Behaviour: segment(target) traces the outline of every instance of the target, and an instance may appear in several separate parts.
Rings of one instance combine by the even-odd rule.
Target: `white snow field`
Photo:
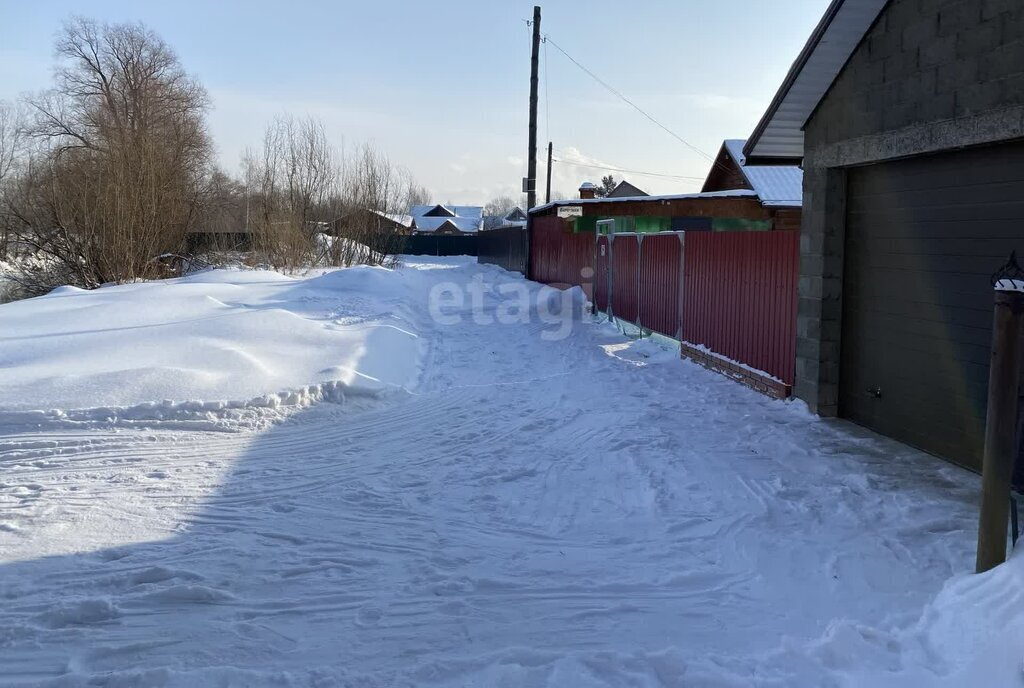
[[[216,270],[181,279],[109,287],[91,292],[65,286],[44,297],[7,304],[0,314],[0,362],[5,372],[0,387],[0,410],[94,411],[93,416],[166,417],[198,410],[218,409],[232,401],[264,406],[286,401],[278,393],[287,388],[307,395],[325,392],[325,386],[340,383],[349,389],[370,390],[409,385],[417,376],[419,339],[406,327],[403,274],[373,267],[359,267],[298,281],[269,271]]]
[[[775,402],[686,361],[651,340],[632,341],[570,306],[576,320],[557,322],[548,312],[564,295],[471,259],[408,259],[398,271],[358,268],[298,280],[265,272],[217,271],[178,281],[57,293],[0,309],[0,685],[87,686],[1021,686],[1024,557],[981,576],[972,576],[978,480],[957,468],[844,423],[817,420],[798,402]],[[446,283],[468,288],[464,298],[431,290]],[[516,293],[530,295],[527,311],[512,308]]]

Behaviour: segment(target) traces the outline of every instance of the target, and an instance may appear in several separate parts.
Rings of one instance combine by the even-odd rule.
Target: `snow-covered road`
[[[276,423],[236,432],[204,432],[162,426],[51,423],[33,428],[11,413],[0,446],[0,685],[222,686],[626,686],[861,685],[871,683],[954,679],[961,659],[943,656],[918,621],[948,579],[971,570],[973,559],[976,477],[852,426],[815,419],[798,403],[774,402],[685,361],[651,341],[630,342],[608,325],[579,319],[566,339],[552,340],[534,305],[529,324],[484,324],[471,299],[446,311],[462,321],[446,325],[429,316],[429,285],[483,277],[483,315],[494,314],[508,302],[496,285],[525,282],[496,268],[457,260],[415,261],[401,270],[418,275],[408,306],[423,346],[422,376],[411,390],[353,404],[320,403],[284,413]],[[971,588],[945,593],[992,601],[1006,591]],[[529,286],[534,303],[549,298]]]

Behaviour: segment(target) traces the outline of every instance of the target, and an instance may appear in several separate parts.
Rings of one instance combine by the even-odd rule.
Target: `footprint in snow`
[[[357,613],[357,617],[356,622],[358,626],[365,627],[377,625],[383,616],[383,611],[379,608],[375,606],[367,606],[361,608]]]

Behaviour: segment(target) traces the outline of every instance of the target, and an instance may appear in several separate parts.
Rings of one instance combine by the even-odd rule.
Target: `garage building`
[[[992,318],[990,276],[1014,250],[1024,257],[1024,2],[1014,0],[834,0],[743,150],[749,164],[802,164],[804,172],[795,393],[821,415],[837,415],[970,468],[980,469],[985,420]]]

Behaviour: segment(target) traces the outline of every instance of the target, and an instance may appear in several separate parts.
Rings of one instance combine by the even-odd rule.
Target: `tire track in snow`
[[[537,319],[528,327],[418,325],[431,344],[421,385],[415,392],[342,407],[325,403],[290,415],[267,429],[226,434],[143,429],[43,429],[0,439],[1,500],[24,493],[25,506],[0,509],[0,521],[19,513],[22,534],[0,533],[0,660],[9,680],[35,682],[70,674],[99,681],[158,684],[144,672],[162,668],[189,684],[216,683],[229,665],[235,683],[272,684],[285,671],[296,685],[344,683],[367,685],[543,684],[570,657],[610,684],[628,684],[622,667],[680,678],[651,658],[668,647],[688,662],[716,661],[730,667],[773,646],[783,633],[813,638],[835,617],[877,624],[929,595],[966,549],[956,529],[970,518],[941,474],[918,458],[899,469],[878,461],[888,450],[641,345],[609,352],[602,345],[623,343],[607,329],[581,324],[562,342],[543,341]],[[28,541],[60,540],[75,531],[74,551],[24,559]],[[892,581],[871,579],[850,564],[858,558],[875,560]],[[909,512],[915,523],[896,523]]]

